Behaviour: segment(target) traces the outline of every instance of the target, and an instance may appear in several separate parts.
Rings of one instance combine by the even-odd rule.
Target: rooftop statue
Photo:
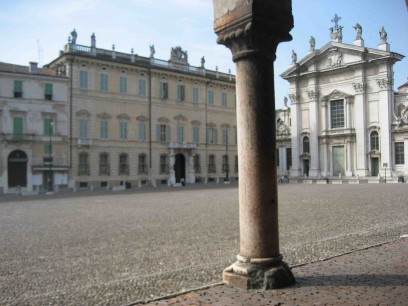
[[[72,38],[71,43],[75,45],[76,44],[77,34],[76,30],[74,29],[71,33]]]
[[[387,43],[387,33],[385,29],[384,30],[384,26],[382,26],[382,28],[380,32],[379,31],[380,37],[380,43]]]
[[[309,51],[314,51],[315,49],[315,38],[312,36],[311,36],[309,41],[310,47]]]
[[[154,58],[155,53],[155,49],[154,45],[150,45],[149,48],[150,46],[150,58]]]
[[[356,39],[354,40],[358,40],[362,39],[362,26],[358,23],[353,27],[356,31]]]

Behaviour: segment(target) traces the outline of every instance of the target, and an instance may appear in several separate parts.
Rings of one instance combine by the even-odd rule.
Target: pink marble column
[[[238,148],[239,168],[239,204],[240,226],[240,251],[234,264],[224,270],[223,279],[226,283],[247,289],[271,289],[284,287],[292,284],[295,280],[288,266],[283,262],[279,249],[278,212],[278,202],[276,168],[276,159],[274,77],[273,65],[277,46],[280,42],[290,40],[289,32],[293,25],[290,0],[259,0],[255,1],[241,0],[214,0],[215,16],[215,31],[218,36],[217,42],[231,49],[236,67]]]

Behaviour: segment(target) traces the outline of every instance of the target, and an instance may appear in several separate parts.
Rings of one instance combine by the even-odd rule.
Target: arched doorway
[[[15,150],[9,154],[8,161],[8,187],[27,187],[27,165],[28,159],[26,153],[20,150]]]
[[[184,155],[179,153],[180,154],[176,154],[175,159],[175,165],[174,167],[175,171],[176,183],[180,183],[182,178],[183,179],[185,183],[186,175],[186,166],[185,159]]]

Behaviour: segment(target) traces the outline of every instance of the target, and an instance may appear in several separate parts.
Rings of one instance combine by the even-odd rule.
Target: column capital
[[[285,41],[290,41],[292,38],[289,32],[293,27],[293,21],[291,0],[276,0],[272,1],[268,0],[214,0],[214,17],[215,15],[214,28],[215,32],[218,36],[217,43],[222,44],[231,49],[233,56],[234,63],[243,57],[253,54],[268,56],[275,58],[276,48],[279,43]]]

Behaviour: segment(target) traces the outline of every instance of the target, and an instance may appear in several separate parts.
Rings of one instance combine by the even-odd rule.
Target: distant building
[[[29,66],[14,65],[0,62],[0,192],[36,192],[49,189],[51,184],[54,188],[68,186],[69,157],[68,142],[69,123],[68,108],[68,77],[56,76],[54,72],[46,68],[38,68],[37,63],[30,62]]]
[[[339,177],[352,179],[361,178],[408,175],[408,104],[405,84],[400,87],[400,93],[393,94],[393,65],[398,61],[402,60],[404,56],[390,51],[386,31],[382,27],[379,38],[380,42],[377,49],[365,47],[360,24],[355,25],[357,35],[353,44],[342,43],[342,27],[337,24],[339,19],[336,14],[335,27],[331,29],[331,41],[319,49],[315,49],[315,40],[311,39],[309,53],[299,61],[292,54],[292,64],[281,76],[290,83],[291,117],[291,139],[292,163],[290,174],[291,178],[304,178]]]
[[[115,51],[96,48],[95,38],[92,34],[90,47],[76,44],[77,34],[73,32],[72,38],[58,57],[46,67],[69,78],[71,93],[69,98],[70,112],[70,159],[71,173],[69,185],[74,188],[108,188],[122,185],[135,186],[165,184],[173,186],[178,184],[213,181],[221,181],[225,178],[237,178],[238,172],[235,91],[235,76],[205,69],[205,59],[201,59],[201,66],[196,67],[189,65],[187,52],[178,47],[172,48],[168,61],[156,59],[154,46],[150,46],[150,57],[138,56],[132,52],[128,54]]]

